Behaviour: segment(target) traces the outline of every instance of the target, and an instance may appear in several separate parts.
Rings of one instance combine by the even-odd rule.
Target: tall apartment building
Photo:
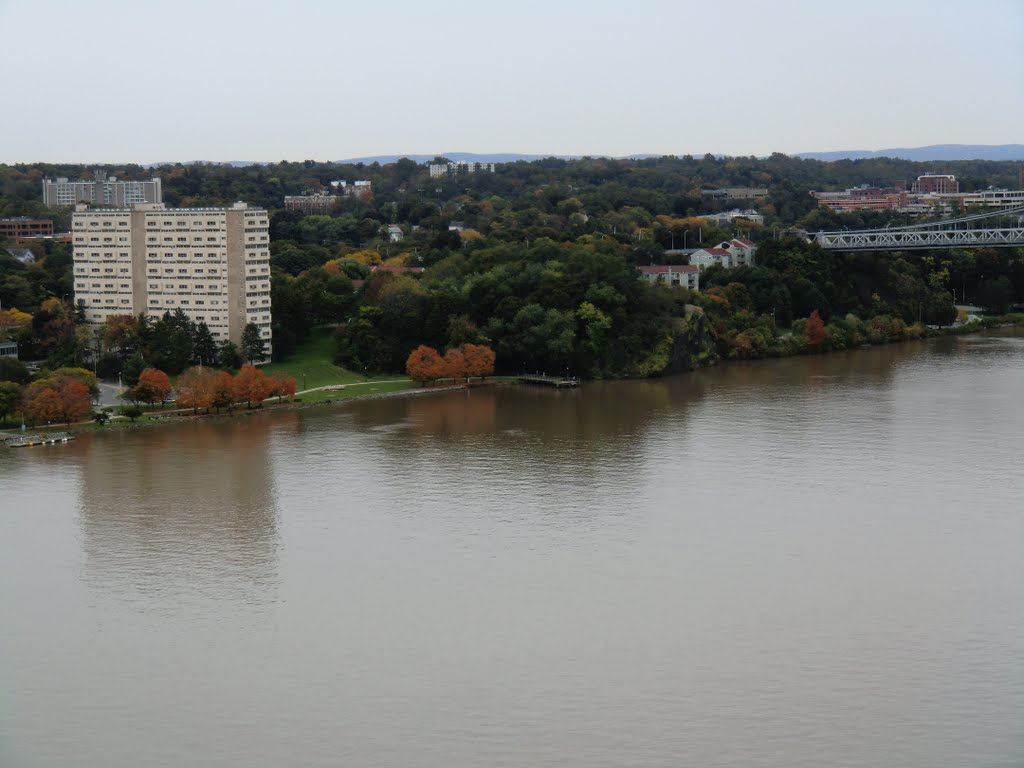
[[[87,321],[100,324],[110,315],[145,313],[155,317],[181,308],[194,322],[205,321],[217,341],[229,339],[239,345],[245,325],[255,323],[270,347],[271,337],[269,218],[266,210],[236,203],[230,208],[168,209],[162,204],[138,204],[129,209],[91,209],[81,204],[72,216],[75,302],[83,303]]]
[[[125,207],[142,203],[162,203],[161,181],[157,176],[148,181],[118,181],[113,175],[104,180],[84,181],[71,181],[65,177],[54,180],[44,179],[42,183],[44,204],[50,207],[74,206],[80,203],[118,207]]]

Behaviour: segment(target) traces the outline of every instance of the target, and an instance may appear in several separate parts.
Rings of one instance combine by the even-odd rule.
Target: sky
[[[987,144],[1024,143],[1024,0],[858,0],[855,4],[814,0],[613,0],[418,0],[139,1],[103,0],[0,0],[6,71],[0,82],[0,162],[144,163],[197,160],[334,160],[383,154],[428,154],[453,152],[600,155],[720,153],[738,155],[923,146],[942,143]]]

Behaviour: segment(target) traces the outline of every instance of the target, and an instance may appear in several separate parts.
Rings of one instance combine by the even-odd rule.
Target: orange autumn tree
[[[826,338],[826,332],[824,323],[820,316],[819,311],[815,309],[805,323],[803,334],[809,345],[812,349],[817,349],[821,347]]]
[[[62,411],[62,405],[60,397],[55,390],[49,387],[44,387],[33,396],[26,396],[21,409],[24,416],[30,423],[46,423],[59,421]]]
[[[421,345],[410,353],[406,363],[406,371],[409,377],[421,384],[438,379],[445,375],[445,362],[434,348],[425,345]]]
[[[57,421],[69,424],[84,417],[92,408],[90,388],[75,376],[63,374],[34,382],[26,388],[22,410],[26,418],[36,423]]]
[[[270,396],[277,396],[279,404],[284,396],[290,397],[289,399],[293,398],[296,392],[297,383],[295,377],[285,374],[277,374],[269,378],[273,386]]]
[[[483,378],[494,373],[495,367],[495,352],[487,346],[466,343],[460,347],[465,363],[466,377],[478,376]]]
[[[146,368],[140,374],[137,384],[126,392],[125,396],[132,400],[145,402],[151,405],[159,401],[166,400],[172,389],[168,375],[164,372],[155,368]]]
[[[446,351],[443,359],[444,377],[453,379],[467,377],[467,367],[465,358],[461,348],[451,348]]]
[[[211,369],[195,366],[187,369],[178,376],[177,382],[178,404],[184,407],[192,408],[195,413],[200,409],[207,410],[213,405],[215,383],[218,377],[218,372]]]
[[[236,401],[246,403],[247,408],[252,408],[254,403],[258,404],[269,397],[273,389],[273,384],[266,376],[264,372],[248,362],[242,367],[234,378],[234,392]]]
[[[92,399],[88,388],[82,382],[72,378],[68,378],[59,383],[58,393],[61,400],[61,420],[68,424],[81,419],[92,410]]]
[[[218,412],[223,408],[228,408],[234,404],[235,400],[235,389],[233,376],[228,371],[221,371],[215,378],[212,383],[211,390],[211,406]]]

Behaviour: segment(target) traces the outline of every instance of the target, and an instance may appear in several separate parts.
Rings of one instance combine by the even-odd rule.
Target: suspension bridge
[[[940,221],[877,229],[851,230],[811,233],[807,236],[826,250],[841,251],[940,249],[986,247],[1024,247],[1024,206],[1010,209],[1005,209]]]

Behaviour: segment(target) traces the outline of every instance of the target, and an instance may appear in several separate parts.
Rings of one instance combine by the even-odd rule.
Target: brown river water
[[[82,436],[68,445],[0,450],[0,764],[1,768],[385,766],[663,766],[1011,768],[1024,762],[1024,334],[947,338],[820,357],[741,364],[660,380],[585,384],[578,392],[506,387],[347,403],[229,420]]]

